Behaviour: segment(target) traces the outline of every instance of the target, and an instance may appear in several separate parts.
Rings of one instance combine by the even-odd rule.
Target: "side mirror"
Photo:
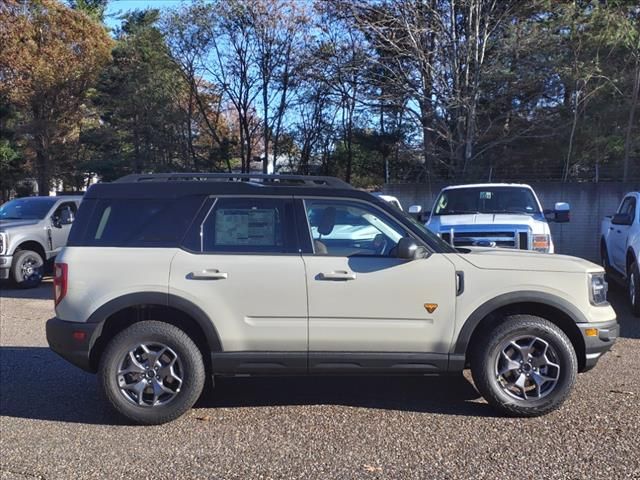
[[[633,221],[633,218],[631,214],[627,213],[618,213],[613,216],[611,223],[617,225],[632,225]]]
[[[424,223],[429,216],[431,212],[423,210],[423,207],[419,205],[411,205],[408,210],[408,213],[413,216],[419,221],[423,223]]]
[[[51,217],[51,222],[53,227],[56,228],[62,228],[61,220],[59,216],[57,215],[55,215]]]
[[[408,260],[413,260],[425,256],[425,249],[419,246],[413,238],[408,237],[404,237],[399,240],[396,248],[397,250],[397,257]]]
[[[565,223],[570,221],[570,205],[565,202],[557,202],[554,206],[554,210],[545,210],[544,213],[545,218],[549,221],[559,223]]]

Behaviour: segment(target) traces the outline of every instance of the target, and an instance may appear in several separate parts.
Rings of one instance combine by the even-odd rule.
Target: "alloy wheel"
[[[122,360],[116,375],[121,394],[130,402],[143,407],[152,407],[165,405],[174,400],[180,391],[182,385],[183,371],[182,362],[174,350],[161,343],[150,342],[140,344],[128,351]]]
[[[535,400],[543,398],[550,394],[558,384],[561,370],[556,351],[548,342],[541,338],[534,336],[521,336],[505,342],[501,347],[495,362],[495,377],[503,391],[508,395],[518,400]]]

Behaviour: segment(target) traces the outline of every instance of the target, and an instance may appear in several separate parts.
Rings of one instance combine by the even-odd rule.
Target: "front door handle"
[[[205,269],[200,271],[194,272],[190,272],[186,277],[187,279],[194,280],[220,280],[229,278],[227,272],[221,272],[216,269]]]
[[[322,280],[343,281],[354,280],[356,279],[356,274],[351,272],[343,271],[333,271],[335,272],[325,273],[324,272],[319,274],[319,279]]]

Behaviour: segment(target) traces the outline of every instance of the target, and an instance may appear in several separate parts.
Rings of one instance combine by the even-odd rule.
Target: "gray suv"
[[[618,337],[616,314],[608,302],[603,267],[578,258],[527,251],[476,247],[454,248],[392,205],[333,178],[236,174],[159,174],[129,176],[113,183],[93,185],[86,194],[65,249],[57,256],[54,284],[57,317],[46,324],[49,347],[74,364],[98,375],[100,388],[111,405],[134,423],[155,424],[171,421],[186,412],[200,396],[206,379],[221,375],[434,374],[459,372],[470,366],[476,387],[493,407],[509,415],[538,416],[559,407],[570,392],[578,372],[592,368]]]
[[[27,197],[15,199],[0,205],[0,279],[9,279],[19,288],[33,288],[40,284],[44,272],[45,262],[54,258],[66,244],[68,236],[82,197],[78,196],[62,196],[58,197]]]

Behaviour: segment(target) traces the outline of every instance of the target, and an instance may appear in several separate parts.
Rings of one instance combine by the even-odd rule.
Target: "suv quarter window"
[[[296,253],[296,244],[292,200],[287,198],[267,197],[218,197],[199,226],[201,239],[200,250],[204,253],[270,254],[277,254]]]
[[[400,239],[409,235],[408,231],[398,222],[394,220],[384,212],[366,203],[358,201],[345,199],[315,199],[309,198],[304,200],[305,210],[307,215],[309,234],[312,240],[315,255],[345,256],[375,256],[386,257],[393,256],[395,247]]]

